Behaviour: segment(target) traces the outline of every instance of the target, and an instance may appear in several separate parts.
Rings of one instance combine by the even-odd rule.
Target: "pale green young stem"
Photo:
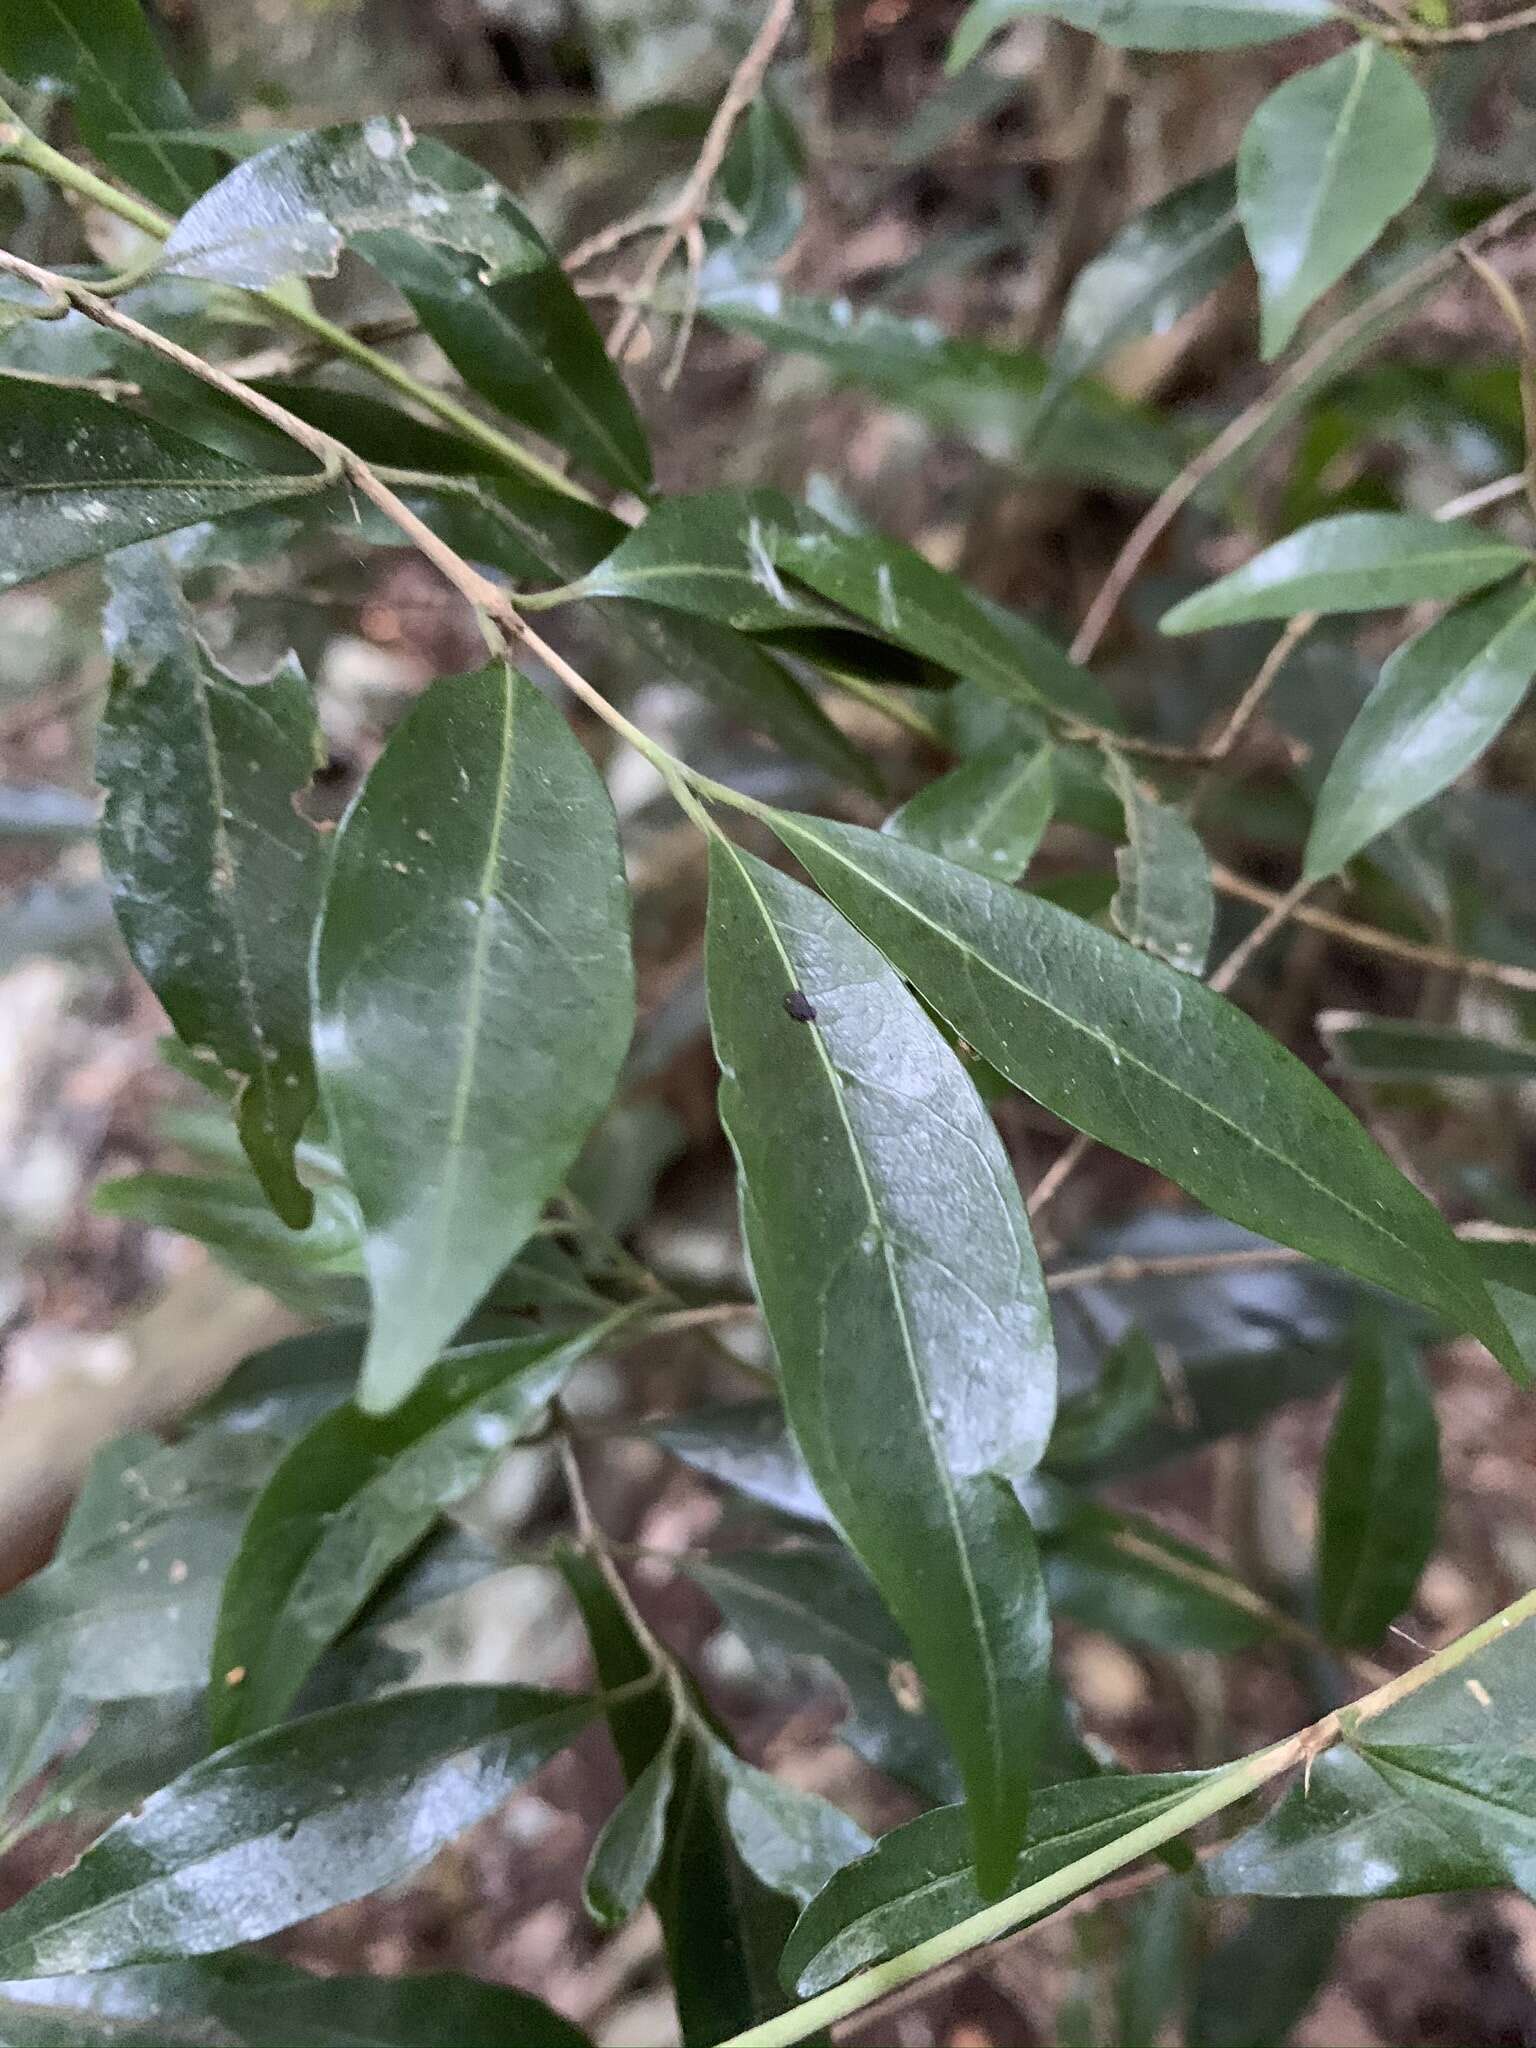
[[[599,501],[552,464],[540,458],[441,391],[419,379],[348,332],[345,328],[273,291],[259,291],[252,294],[275,320],[304,332],[336,354],[351,361],[482,448],[552,490],[594,506]],[[169,236],[173,222],[158,210],[119,189],[48,144],[25,125],[5,101],[0,98],[0,160],[17,163],[125,221],[160,243]],[[153,274],[154,265],[144,264],[107,283],[108,293],[117,293]]]
[[[1451,1671],[1506,1632],[1536,1617],[1536,1591],[1532,1591],[1420,1664],[1311,1726],[1218,1772],[1173,1807],[1097,1851],[973,1915],[957,1925],[766,2022],[731,2037],[718,2048],[786,2048],[854,2014],[915,1979],[1037,1919],[1131,1863],[1248,1796],[1293,1767],[1306,1764],[1438,1676]]]

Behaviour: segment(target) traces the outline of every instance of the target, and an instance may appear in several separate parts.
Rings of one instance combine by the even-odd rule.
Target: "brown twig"
[[[1284,895],[1278,896],[1258,922],[1207,977],[1209,987],[1218,994],[1227,993],[1254,957],[1296,912],[1306,896],[1316,884],[1314,878],[1303,876]]]
[[[1205,483],[1264,429],[1284,403],[1371,329],[1376,322],[1399,307],[1410,305],[1436,282],[1454,272],[1467,250],[1477,251],[1502,238],[1536,214],[1536,193],[1529,193],[1503,207],[1469,235],[1414,266],[1369,297],[1305,349],[1262,397],[1244,409],[1187,464],[1138,522],[1128,537],[1087,613],[1070,650],[1073,661],[1086,662],[1098,646],[1120,602],[1159,539]]]
[[[1479,44],[1536,25],[1536,6],[1529,6],[1506,15],[1464,22],[1441,28],[1424,26],[1418,23],[1370,24],[1369,33],[1380,42],[1419,48]]]

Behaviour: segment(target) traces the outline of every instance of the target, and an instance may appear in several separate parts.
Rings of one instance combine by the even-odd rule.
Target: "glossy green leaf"
[[[1400,59],[1367,36],[1342,52],[1285,80],[1261,103],[1244,130],[1237,159],[1237,207],[1260,280],[1262,354],[1270,361],[1285,348],[1305,312],[1375,243],[1385,226],[1415,195],[1433,167],[1436,143],[1431,108],[1411,71]]]
[[[268,474],[215,453],[189,437],[92,394],[0,374],[0,591],[191,524],[310,491],[314,483],[303,476]]]
[[[933,780],[886,820],[884,831],[1005,883],[1021,879],[1049,823],[1054,805],[1053,751],[1048,744],[1030,750],[1005,740],[979,752],[948,773]]]
[[[767,1550],[745,1549],[703,1560],[683,1560],[682,1569],[708,1593],[732,1629],[770,1670],[786,1660],[813,1659],[830,1674],[848,1706],[837,1735],[871,1764],[936,1800],[954,1801],[962,1790],[953,1757],[912,1676],[910,1647],[865,1574],[839,1544]]]
[[[1404,1018],[1336,1010],[1320,1012],[1315,1023],[1338,1069],[1353,1076],[1374,1081],[1482,1081],[1511,1084],[1536,1079],[1536,1042],[1513,1042]]]
[[[367,122],[302,135],[241,163],[184,215],[164,248],[172,273],[247,287],[269,285],[288,275],[333,274],[343,245],[351,246],[403,292],[426,329],[472,388],[513,417],[547,434],[613,482],[643,492],[649,485],[649,455],[642,428],[589,316],[541,235],[504,190],[480,168],[432,138],[417,139],[403,118],[380,116]]]
[[[10,2048],[101,2048],[147,2038],[146,2027],[180,2048],[446,2048],[583,2048],[589,2037],[540,2001],[523,1992],[443,1972],[388,1977],[338,1976],[316,1977],[264,1956],[232,1956],[210,1960],[0,1984],[0,2036]]]
[[[1357,1731],[1354,1748],[1339,1744],[1315,1761],[1307,1785],[1295,1784],[1267,1816],[1204,1864],[1205,1881],[1216,1894],[1288,1897],[1395,1897],[1508,1883],[1505,1844],[1482,1830],[1501,1826],[1496,1812],[1446,1826],[1446,1810],[1420,1782],[1427,1772],[1443,1772],[1450,1784],[1494,1786],[1507,1765],[1511,1782],[1528,1780],[1529,1759],[1536,1750],[1536,1620],[1527,1618]],[[1514,1831],[1530,1810],[1527,1795],[1516,1789],[1509,1819]]]
[[[1484,594],[1453,610],[1392,655],[1334,757],[1319,794],[1305,856],[1305,873],[1314,880],[1337,871],[1375,838],[1448,787],[1487,750],[1517,710],[1536,674],[1536,593],[1523,581]]]
[[[99,731],[96,772],[107,793],[100,838],[117,917],[130,951],[186,1046],[241,1079],[236,1120],[250,1163],[275,1209],[296,1230],[309,1225],[314,1197],[295,1172],[294,1151],[316,1102],[306,961],[324,879],[325,841],[295,805],[325,755],[307,682],[292,659],[262,684],[243,685],[215,661],[199,638],[168,557],[151,544],[114,557],[107,640],[118,661],[112,694]]]
[[[1032,473],[1073,477],[1153,493],[1169,482],[1179,466],[1175,439],[1155,417],[1089,382],[1068,393],[1042,423],[1041,406],[1049,376],[1045,360],[1033,352],[995,348],[947,335],[930,320],[907,320],[877,307],[858,311],[845,299],[825,300],[787,294],[776,277],[727,286],[702,296],[702,310],[713,323],[754,336],[772,348],[811,355],[834,377],[926,421],[939,430],[962,435],[990,460],[1020,463]]]
[[[1473,1242],[1468,1246],[1490,1295],[1511,1332],[1532,1377],[1536,1381],[1536,1249],[1523,1243]]]
[[[1134,1328],[1104,1358],[1094,1385],[1061,1401],[1044,1461],[1047,1471],[1065,1475],[1098,1464],[1135,1439],[1149,1419],[1164,1405],[1167,1396],[1156,1350],[1140,1330]]]
[[[746,1866],[770,1889],[806,1906],[838,1870],[870,1850],[873,1840],[857,1822],[830,1801],[795,1787],[743,1761],[723,1742],[710,1742],[707,1757],[722,1789],[724,1821]]]
[[[82,139],[107,167],[156,203],[177,210],[221,174],[222,162],[215,151],[176,143],[164,132],[193,127],[193,110],[165,61],[138,0],[37,0],[37,4],[5,8],[0,18],[0,69],[21,84],[69,93]]]
[[[368,1416],[348,1403],[322,1418],[289,1452],[254,1505],[225,1586],[212,1662],[211,1724],[216,1745],[233,1742],[281,1719],[326,1647],[338,1637],[395,1564],[422,1540],[440,1512],[466,1496],[489,1475],[515,1440],[533,1425],[610,1323],[568,1339],[540,1337],[464,1346],[430,1369],[408,1400],[387,1416]],[[246,1673],[237,1688],[221,1683],[231,1668]]]
[[[1528,1750],[1504,1753],[1487,1746],[1443,1744],[1372,1744],[1364,1752],[1373,1769],[1421,1814],[1427,1826],[1439,1830],[1499,1871],[1504,1882],[1536,1898],[1536,1758]]]
[[[1019,1088],[1081,1130],[1152,1167],[1230,1220],[1404,1295],[1482,1337],[1513,1373],[1522,1365],[1465,1249],[1422,1195],[1392,1166],[1346,1109],[1301,1063],[1222,997],[1067,912],[862,828],[780,815],[774,828],[831,897],[977,1051]]]
[[[1305,611],[1328,613],[1372,611],[1434,599],[1454,599],[1506,577],[1531,561],[1526,551],[1489,536],[1468,523],[1401,513],[1346,513],[1305,526],[1260,553],[1242,567],[1175,606],[1160,622],[1164,633],[1182,634],[1259,620],[1288,618]]]
[[[611,805],[599,777],[563,719],[532,684],[501,663],[473,675],[436,681],[393,735],[338,832],[315,958],[316,1062],[339,1153],[362,1211],[374,1317],[359,1399],[377,1413],[401,1402],[533,1228],[612,1093],[633,1025],[633,984],[625,882]]]
[[[1238,1931],[1200,1959],[1186,2039],[1189,2048],[1282,2048],[1331,1975],[1344,1912],[1332,1901],[1262,1901]]]
[[[1020,1197],[1001,1144],[956,1056],[883,960],[825,902],[760,862],[718,842],[712,849],[708,979],[724,1124],[738,1161],[744,1226],[756,1285],[781,1364],[786,1409],[798,1444],[828,1505],[902,1626],[964,1773],[983,1885],[1003,1883],[1023,1827],[1049,1640],[1029,1522],[1008,1481],[1026,1477],[1043,1451],[1055,1406],[1055,1361],[1047,1306]]]
[[[1180,811],[1147,795],[1124,756],[1112,751],[1109,756],[1110,777],[1123,806],[1129,843],[1115,854],[1119,887],[1110,907],[1116,926],[1130,942],[1187,974],[1203,974],[1215,925],[1216,905],[1208,858],[1198,834]]]
[[[1311,29],[1335,16],[1329,0],[1124,0],[1122,5],[1107,8],[1101,0],[975,0],[955,33],[949,60],[952,69],[970,61],[994,34],[1016,21],[1043,15],[1059,19],[1118,47],[1164,51],[1232,48],[1275,40]]]
[[[883,1835],[868,1855],[839,1872],[802,1913],[784,1953],[783,1976],[804,1997],[812,1996],[855,1971],[907,1949],[980,1911],[984,1902],[969,1864],[964,1809],[946,1806]],[[1050,1787],[1037,1795],[1026,1836],[1008,1881],[1008,1891],[1021,1890],[1163,1813],[1200,1783],[1200,1773],[1141,1776],[1108,1775]]]
[[[1097,256],[1079,272],[1062,312],[1052,359],[1047,402],[1117,348],[1144,336],[1165,334],[1228,275],[1243,255],[1243,241],[1237,218],[1233,168],[1226,165],[1172,191],[1128,221]]]
[[[636,1778],[599,1833],[588,1863],[583,1884],[583,1899],[589,1913],[604,1928],[614,1928],[624,1923],[637,1911],[655,1875],[663,1851],[668,1810],[675,1789],[674,1743],[664,1745]]]
[[[1412,1599],[1418,1578],[1434,1547],[1439,1501],[1438,1435],[1433,1400],[1418,1347],[1369,1324],[1361,1330],[1359,1351],[1334,1422],[1324,1459],[1319,1536],[1320,1613],[1325,1632],[1337,1645],[1363,1649],[1373,1647]]]
[[[524,1687],[447,1686],[334,1709],[250,1738],[206,1759],[115,1825],[66,1873],[45,1882],[0,1916],[0,1976],[50,1977],[205,1954],[265,1936],[399,1880],[500,1804],[531,1772],[574,1738],[593,1712],[584,1700]]]

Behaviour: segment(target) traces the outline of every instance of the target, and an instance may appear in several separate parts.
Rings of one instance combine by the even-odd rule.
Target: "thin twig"
[[[1278,897],[1259,921],[1207,977],[1209,987],[1219,995],[1228,992],[1253,958],[1295,913],[1316,883],[1315,878],[1303,876],[1283,895]]]
[[[1098,646],[1120,602],[1158,540],[1206,482],[1267,426],[1286,401],[1393,309],[1411,304],[1437,281],[1453,273],[1467,249],[1479,250],[1506,236],[1536,213],[1536,193],[1527,194],[1503,207],[1469,235],[1414,266],[1369,297],[1305,349],[1262,397],[1243,410],[1187,464],[1138,522],[1118,554],[1071,647],[1072,660],[1085,663]]]
[[[1038,1219],[1085,1158],[1095,1142],[1087,1133],[1079,1132],[1046,1171],[1027,1198],[1027,1213],[1032,1222]]]
[[[667,222],[635,280],[634,289],[639,302],[622,308],[608,339],[609,353],[622,363],[643,315],[643,306],[691,229],[700,223],[738,121],[757,96],[769,66],[792,21],[796,0],[770,0],[768,11],[750,47],[732,77],[706,135],[698,157],[669,213]]]
[[[1207,765],[1214,766],[1224,761],[1233,750],[1260,709],[1284,665],[1317,623],[1321,614],[1308,611],[1292,618],[1269,650],[1257,672],[1208,750]]]
[[[1369,32],[1377,40],[1384,43],[1423,48],[1483,43],[1536,25],[1536,6],[1529,6],[1503,16],[1474,20],[1439,28],[1413,23],[1386,25],[1371,23]]]

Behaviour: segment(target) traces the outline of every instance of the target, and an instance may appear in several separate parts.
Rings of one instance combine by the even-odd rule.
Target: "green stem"
[[[1350,1708],[1329,1715],[1310,1728],[1226,1767],[1170,1809],[1106,1846],[846,1982],[720,2044],[718,2048],[786,2048],[854,2014],[901,1987],[1044,1914],[1255,1791],[1298,1764],[1305,1763],[1432,1680],[1453,1669],[1511,1629],[1536,1617],[1536,1591],[1532,1591],[1419,1665],[1370,1692]]]
[[[336,354],[350,360],[506,464],[523,472],[546,487],[591,506],[600,502],[551,463],[543,460],[442,392],[423,382],[348,332],[346,328],[272,291],[251,294],[277,321],[300,330]],[[7,102],[0,98],[0,161],[16,162],[124,220],[159,243],[167,239],[173,223],[158,210],[120,190],[53,147],[29,129]],[[152,266],[136,267],[125,276],[131,283],[150,274]],[[123,279],[111,280],[111,290],[126,289]]]

